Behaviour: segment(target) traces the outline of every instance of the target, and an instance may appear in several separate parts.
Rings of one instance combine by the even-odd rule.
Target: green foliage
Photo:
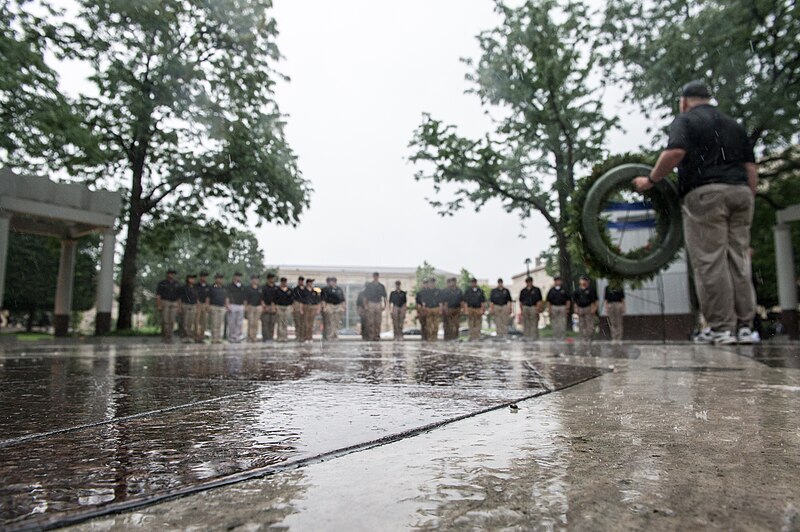
[[[61,245],[59,239],[26,234],[11,232],[9,238],[7,270],[3,306],[12,313],[28,315],[53,311]],[[78,240],[73,287],[73,311],[84,311],[94,307],[99,258],[99,239],[95,236]]]
[[[707,79],[720,106],[744,122],[753,141],[758,141],[767,157],[788,164],[787,170],[800,168],[800,157],[789,147],[796,142],[800,121],[800,33],[800,3],[784,0],[710,0],[692,3],[684,0],[613,0],[607,3],[602,32],[608,79],[629,84],[628,100],[640,103],[643,110],[660,112],[664,117],[675,113],[679,87],[694,78]]]
[[[431,180],[437,193],[445,186],[455,193],[451,201],[428,200],[444,215],[453,213],[470,203],[478,210],[491,200],[500,200],[507,211],[516,213],[524,219],[537,212],[545,218],[554,233],[559,251],[559,260],[567,275],[571,263],[565,229],[569,221],[568,206],[575,182],[575,172],[601,158],[606,134],[616,126],[617,119],[604,117],[600,93],[586,81],[596,71],[595,32],[585,7],[581,2],[548,0],[529,0],[516,9],[497,1],[496,8],[503,18],[499,26],[477,36],[483,53],[477,64],[465,61],[472,69],[467,79],[474,83],[472,91],[486,108],[492,108],[502,115],[494,132],[480,139],[471,139],[460,136],[455,128],[425,114],[411,141],[411,161],[419,164],[416,180]]]
[[[416,281],[414,286],[411,291],[412,296],[416,295],[422,287],[424,280],[431,278],[435,278],[437,287],[442,289],[446,283],[445,275],[437,273],[437,269],[426,261],[424,261],[422,265],[418,266],[416,272]]]

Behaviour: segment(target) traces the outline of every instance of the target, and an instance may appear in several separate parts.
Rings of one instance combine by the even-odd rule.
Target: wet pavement
[[[714,528],[800,530],[800,376],[796,346],[712,348],[687,345],[591,345],[540,343],[423,344],[418,342],[368,344],[345,342],[333,345],[139,346],[16,346],[0,351],[0,527],[9,529],[77,525],[81,530],[222,528],[248,530],[264,528],[382,530],[414,528],[635,529]]]

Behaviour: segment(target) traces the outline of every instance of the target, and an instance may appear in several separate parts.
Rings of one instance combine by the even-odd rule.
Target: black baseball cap
[[[260,276],[257,274],[251,274],[250,278],[251,280],[254,279],[260,279]]]
[[[242,273],[237,271],[237,273],[236,271],[233,275],[235,278],[236,276],[241,277],[243,274]]]
[[[209,272],[205,271],[201,271],[199,274],[200,277],[207,277],[209,274]]]
[[[395,285],[398,286],[402,285],[401,284],[401,281],[397,280],[396,282],[395,280]]]
[[[529,282],[533,282],[533,278],[531,277],[526,277],[525,281],[526,283]]]
[[[187,274],[186,276],[187,280],[189,278],[194,278],[198,277],[194,274]]]
[[[220,273],[218,273],[215,275],[215,279],[219,279],[224,278],[224,275]]]
[[[276,277],[274,273],[268,273],[266,276],[267,279],[272,279]]]
[[[555,275],[553,278],[554,282],[556,280],[561,280],[561,276],[559,275]]]
[[[711,98],[711,94],[706,85],[703,81],[698,79],[699,80],[692,80],[684,85],[681,90],[681,96],[684,97]]]
[[[585,275],[581,275],[580,278],[582,280],[590,281],[590,277],[588,275],[584,274]]]
[[[281,277],[279,280],[279,282],[286,282],[289,280],[285,277]]]
[[[503,283],[503,279],[502,278],[498,278],[497,281],[497,283]]]
[[[474,277],[470,279],[471,284],[472,283],[476,283],[478,282],[476,278],[475,279]]]
[[[167,270],[167,274],[176,274],[177,272],[176,270],[171,268]]]

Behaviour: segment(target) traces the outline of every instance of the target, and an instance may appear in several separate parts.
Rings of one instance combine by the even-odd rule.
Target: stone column
[[[793,257],[793,250],[790,226],[784,223],[780,223],[774,227],[778,296],[781,309],[781,320],[787,332],[791,339],[798,339],[798,331],[797,290],[795,278],[795,267]]]
[[[109,228],[104,231],[103,236],[100,270],[97,284],[95,334],[102,335],[111,331],[111,315],[113,300],[113,294],[114,262],[116,239],[116,232],[113,228]]]
[[[3,310],[3,299],[5,283],[5,276],[7,260],[7,255],[9,238],[10,220],[10,215],[6,213],[0,212],[0,310]]]
[[[61,243],[61,251],[57,281],[54,311],[54,324],[55,336],[66,336],[69,329],[70,316],[72,307],[72,299],[74,272],[77,242],[70,239],[64,239]]]

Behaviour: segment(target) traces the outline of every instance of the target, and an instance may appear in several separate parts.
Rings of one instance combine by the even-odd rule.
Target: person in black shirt
[[[632,181],[639,192],[648,190],[678,166],[679,187],[682,197],[683,230],[687,250],[692,267],[700,309],[710,328],[694,338],[696,342],[720,345],[752,342],[751,326],[755,310],[755,298],[751,284],[750,239],[754,197],[758,180],[758,172],[752,144],[744,128],[733,119],[710,104],[711,94],[702,81],[693,81],[683,87],[680,100],[680,113],[671,124],[667,148],[663,151],[650,175],[637,177]]]
[[[579,331],[582,339],[586,341],[590,341],[593,335],[595,326],[595,316],[597,311],[598,299],[596,292],[591,286],[589,276],[582,275],[579,282],[579,287],[573,294],[573,298],[578,316]]]
[[[211,318],[211,339],[212,343],[221,343],[223,325],[227,310],[227,303],[228,293],[227,289],[224,285],[224,276],[219,273],[215,275],[215,281],[209,290],[209,307]]]
[[[538,340],[539,336],[538,326],[539,318],[543,304],[543,300],[541,292],[539,288],[533,285],[533,280],[530,276],[525,279],[526,285],[521,291],[519,296],[519,300],[521,307],[524,336],[526,339]]]
[[[612,342],[618,342],[622,341],[623,335],[623,317],[625,313],[625,294],[622,285],[614,286],[610,284],[605,287],[604,300],[605,312],[607,316],[611,334]]]
[[[266,282],[261,291],[262,309],[261,320],[262,342],[270,342],[273,340],[275,328],[277,311],[275,301],[275,292],[277,288],[275,284],[275,275],[268,272]]]
[[[228,292],[226,301],[228,310],[227,318],[228,332],[228,341],[232,343],[237,343],[241,342],[243,335],[243,328],[245,301],[245,288],[241,280],[242,274],[236,271],[233,276],[233,281],[227,288]]]
[[[305,298],[303,302],[303,341],[307,343],[311,342],[313,338],[313,331],[316,318],[320,311],[322,300],[321,290],[314,286],[315,279],[306,279],[306,283]]]
[[[298,342],[302,342],[305,336],[304,329],[304,321],[303,317],[304,303],[306,297],[305,284],[305,278],[302,276],[298,276],[298,281],[293,290],[293,312],[293,320],[295,328],[295,337]]]
[[[196,332],[195,341],[198,343],[203,343],[205,338],[205,332],[208,326],[209,312],[209,300],[210,286],[207,281],[208,271],[201,271],[196,286],[197,299],[196,316]]]
[[[485,305],[486,299],[484,291],[478,285],[477,279],[473,278],[470,281],[470,286],[463,296],[464,313],[468,316],[469,340],[474,341],[480,340],[481,334],[482,319],[485,312]]]
[[[401,281],[395,281],[395,290],[390,293],[389,298],[389,303],[391,307],[391,316],[393,324],[393,337],[395,341],[403,341],[403,331],[407,307],[407,293],[401,289]]]
[[[360,324],[362,340],[369,340],[369,333],[367,325],[367,313],[366,286],[370,283],[365,283],[365,289],[359,292],[356,299],[356,306],[357,312],[360,318]]]
[[[509,291],[504,287],[502,278],[497,280],[497,287],[492,290],[490,294],[490,312],[495,320],[497,337],[505,337],[508,333],[509,322],[512,311],[512,297]]]
[[[386,307],[387,292],[384,285],[379,282],[379,272],[373,273],[373,282],[366,284],[365,295],[367,305],[366,310],[368,334],[369,340],[374,341],[379,341],[382,327],[382,322],[383,312]]]
[[[257,341],[258,330],[260,326],[263,303],[262,294],[262,289],[260,285],[260,276],[256,274],[252,274],[250,278],[250,285],[244,288],[245,302],[245,316],[248,322],[247,335],[247,341],[252,343]]]
[[[195,287],[196,276],[191,274],[186,276],[185,283],[180,292],[179,307],[183,322],[183,343],[189,343],[195,341],[196,335],[197,316],[196,311],[198,304],[197,291]]]
[[[571,295],[562,285],[562,281],[560,276],[554,276],[554,285],[548,292],[547,298],[548,306],[548,312],[553,333],[553,338],[557,340],[564,340],[568,317],[571,321],[570,305],[571,307]]]
[[[330,277],[326,280],[328,285],[322,289],[323,340],[338,340],[338,330],[341,325],[346,299],[344,292],[338,285],[338,281],[336,277]]]
[[[288,329],[289,319],[292,315],[292,309],[294,301],[293,291],[288,286],[288,281],[286,277],[281,277],[279,281],[280,284],[274,292],[274,301],[276,312],[277,342],[288,342]]]
[[[175,326],[176,315],[178,310],[178,302],[180,295],[180,283],[175,279],[176,271],[170,268],[167,273],[166,278],[159,282],[156,289],[156,304],[157,310],[161,313],[162,323],[162,338],[165,343],[171,343]]]
[[[457,340],[459,335],[459,328],[462,311],[463,293],[458,287],[456,278],[451,278],[447,280],[447,286],[441,293],[441,310],[444,321],[444,339],[447,341]]]
[[[436,286],[436,278],[430,278],[423,281],[423,287],[418,294],[418,304],[417,311],[422,327],[422,339],[425,341],[437,341],[441,315],[441,291]]]

